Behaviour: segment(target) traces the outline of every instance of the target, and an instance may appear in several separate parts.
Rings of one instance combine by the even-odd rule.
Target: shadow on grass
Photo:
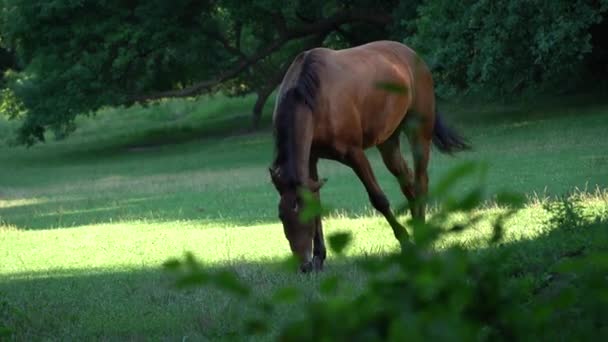
[[[156,155],[174,154],[176,149],[181,153],[190,144],[195,147],[213,148],[214,144],[222,144],[223,140],[235,137],[263,135],[270,137],[269,127],[271,119],[270,115],[263,115],[259,129],[253,130],[251,126],[251,119],[247,116],[226,116],[200,123],[171,124],[149,128],[133,129],[127,133],[118,132],[83,138],[75,137],[69,137],[64,141],[55,142],[50,141],[44,145],[37,145],[30,149],[23,147],[14,147],[12,152],[19,152],[12,155],[10,162],[31,167],[42,166],[47,167],[51,165],[62,166],[67,164],[90,163],[102,163],[124,159],[129,160],[152,153]]]
[[[61,340],[116,339],[143,340],[168,339],[244,339],[239,332],[244,321],[257,313],[256,309],[236,298],[209,287],[197,287],[179,291],[173,287],[173,276],[162,269],[128,269],[124,270],[71,270],[13,274],[0,278],[0,324],[12,329],[15,340],[57,339]],[[567,259],[576,259],[597,251],[608,252],[608,224],[604,221],[572,229],[555,229],[530,240],[521,240],[475,251],[475,258],[503,258],[499,272],[510,282],[527,282],[531,284],[525,305],[539,301],[550,299],[566,289],[574,290],[578,299],[584,299],[586,294],[577,291],[583,278],[548,277],[559,263]],[[254,262],[239,260],[228,260],[225,265],[210,266],[210,270],[230,270],[251,287],[256,297],[261,299],[272,295],[276,289],[294,285],[302,294],[298,302],[283,307],[273,315],[272,325],[276,327],[287,321],[298,317],[300,304],[320,297],[319,286],[321,280],[330,275],[340,275],[344,279],[338,295],[353,296],[363,289],[367,276],[356,263],[381,257],[380,255],[350,258],[329,257],[324,274],[302,275],[281,268],[281,263],[273,260]],[[547,335],[559,333],[561,337],[577,337],[579,333],[608,332],[606,324],[598,323],[592,311],[588,311],[584,300],[578,300],[572,309],[552,313],[552,322],[561,328]]]
[[[441,108],[451,108],[455,115],[454,123],[458,124],[461,120],[465,125],[480,126],[478,125],[491,126],[498,124],[517,124],[523,122],[532,122],[571,116],[590,115],[597,113],[605,112],[608,107],[608,98],[602,92],[589,92],[585,93],[557,97],[553,95],[536,97],[523,98],[518,101],[482,101],[475,95],[443,102]]]
[[[38,340],[43,339],[74,340],[106,339],[115,340],[180,340],[186,338],[194,340],[237,337],[244,319],[255,316],[255,310],[223,292],[209,287],[198,287],[179,290],[173,286],[173,275],[161,269],[134,269],[121,271],[103,270],[99,271],[83,270],[15,274],[0,279],[0,327],[5,326],[12,330],[16,340]],[[271,296],[275,290],[287,285],[297,285],[304,293],[302,301],[315,296],[321,276],[308,276],[286,271],[280,262],[271,261],[261,262],[231,261],[230,265],[209,267],[209,270],[229,270],[237,273],[242,280],[250,284],[259,297]],[[352,264],[341,263],[327,273],[339,272],[348,274],[353,281],[362,281],[362,275],[355,270]],[[285,321],[288,316],[277,313],[277,323]],[[290,312],[289,317],[294,317],[293,308],[285,307],[283,313]]]
[[[264,115],[259,127],[254,130],[251,125],[251,116],[242,116],[232,116],[224,117],[198,124],[174,125],[148,129],[128,136],[115,138],[107,141],[97,141],[87,146],[76,146],[62,152],[60,156],[70,159],[86,160],[100,157],[107,158],[113,158],[119,155],[151,151],[157,151],[163,147],[198,142],[207,144],[216,140],[229,137],[261,133],[269,130],[271,119],[270,115]]]
[[[207,226],[215,224],[222,226],[252,226],[256,225],[278,223],[275,211],[275,194],[269,191],[263,194],[255,193],[249,193],[239,196],[229,193],[219,193],[210,198],[201,193],[192,192],[142,196],[132,198],[124,197],[108,197],[84,199],[80,198],[57,200],[51,202],[31,203],[13,206],[0,209],[0,217],[3,223],[21,230],[43,230],[47,229],[81,227],[92,225],[139,221],[150,223],[162,223],[190,221]],[[261,203],[269,203],[266,209]]]
[[[95,225],[129,223],[137,222],[174,224],[179,222],[207,228],[215,226],[222,227],[254,227],[259,225],[280,224],[276,207],[277,195],[270,190],[263,193],[258,192],[244,193],[240,196],[218,193],[210,199],[199,193],[180,193],[129,198],[122,197],[58,200],[47,202],[23,204],[0,209],[0,222],[20,230],[41,230],[79,228]],[[353,219],[364,217],[378,217],[388,231],[390,227],[364,198],[360,201],[342,203],[333,200],[327,203],[341,203],[330,214]],[[394,208],[400,215],[399,220],[404,223],[410,215],[406,201],[396,202]],[[436,208],[437,202],[430,202],[429,210]],[[331,194],[332,199],[341,196],[338,191]]]

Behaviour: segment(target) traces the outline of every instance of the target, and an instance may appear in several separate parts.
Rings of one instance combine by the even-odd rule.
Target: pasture
[[[327,275],[342,274],[353,284],[340,295],[348,296],[364,286],[365,277],[353,260],[380,256],[398,248],[388,224],[372,210],[363,187],[351,170],[334,162],[322,161],[318,172],[329,180],[322,191],[322,201],[334,209],[324,221],[326,235],[349,230],[354,238],[343,259],[329,254],[324,274],[300,275],[282,271],[275,267],[290,253],[276,213],[277,196],[269,180],[267,168],[273,155],[270,130],[246,133],[253,98],[228,99],[218,96],[194,101],[169,101],[145,108],[105,109],[96,118],[79,118],[77,132],[66,141],[52,141],[29,148],[0,146],[0,325],[9,331],[5,336],[19,340],[206,340],[243,338],[235,333],[253,309],[215,289],[204,287],[178,291],[161,265],[165,260],[191,252],[209,268],[234,270],[261,298],[288,284],[304,290],[303,302],[319,297],[318,285]],[[489,166],[484,179],[469,179],[458,184],[458,190],[465,190],[483,181],[489,201],[479,211],[491,216],[503,210],[491,202],[491,194],[504,189],[524,193],[528,199],[527,205],[507,222],[503,245],[516,251],[514,259],[504,260],[506,272],[512,272],[514,281],[527,281],[535,290],[542,287],[552,266],[564,256],[583,250],[607,250],[606,225],[563,231],[547,224],[549,215],[542,205],[558,196],[575,191],[586,218],[606,216],[608,212],[608,106],[569,99],[549,105],[485,105],[441,104],[445,117],[473,142],[474,151],[451,157],[431,152],[430,187],[451,169],[465,161],[479,161]],[[488,220],[483,220],[473,229],[439,240],[437,250],[458,243],[482,258],[498,249],[486,242],[492,231]],[[395,180],[384,167],[376,150],[367,151],[381,185],[395,207],[404,202]],[[560,317],[572,336],[607,332],[605,326],[591,332],[584,314]],[[298,317],[298,304],[293,304],[276,313],[273,325]],[[0,139],[6,138],[13,123],[0,121]]]

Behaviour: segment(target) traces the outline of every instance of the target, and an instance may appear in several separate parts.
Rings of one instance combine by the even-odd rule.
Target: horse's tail
[[[452,154],[456,152],[472,149],[470,143],[453,129],[446,125],[441,114],[437,111],[435,116],[435,120],[432,140],[435,146],[443,153]]]

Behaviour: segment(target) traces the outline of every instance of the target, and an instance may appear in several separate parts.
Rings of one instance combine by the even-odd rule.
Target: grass
[[[362,186],[350,170],[329,160],[321,162],[320,175],[330,178],[323,191],[323,200],[336,208],[324,222],[327,234],[342,231],[353,232],[354,241],[342,260],[330,254],[327,273],[315,276],[302,276],[280,271],[277,266],[289,253],[276,213],[277,196],[269,182],[267,167],[272,157],[270,130],[247,134],[252,97],[232,100],[220,96],[193,101],[168,101],[148,108],[106,109],[93,118],[79,118],[76,134],[64,141],[53,141],[30,148],[0,146],[0,326],[10,327],[16,340],[158,340],[231,338],[252,309],[209,287],[177,292],[171,285],[171,279],[159,266],[166,260],[191,251],[210,268],[228,268],[236,271],[262,298],[286,284],[304,288],[306,301],[319,296],[317,285],[326,275],[341,274],[349,279],[355,292],[366,283],[362,272],[355,264],[354,259],[379,256],[398,248],[386,223],[372,211]],[[462,161],[479,161],[490,166],[485,177],[487,197],[503,188],[528,194],[529,204],[507,223],[504,245],[516,251],[514,259],[506,261],[505,271],[517,278],[526,278],[541,289],[548,269],[565,255],[582,247],[600,250],[606,241],[604,225],[564,232],[547,228],[548,215],[542,204],[552,197],[580,189],[579,198],[589,217],[608,213],[608,140],[606,136],[608,105],[594,104],[575,104],[511,106],[486,106],[442,105],[446,118],[470,138],[476,150],[453,158],[433,153],[430,171],[431,185]],[[492,231],[488,219],[462,234],[446,237],[437,243],[438,250],[458,243],[483,257],[497,250],[486,242]],[[395,206],[403,201],[394,179],[382,165],[377,151],[368,152],[380,183]],[[275,316],[276,325],[298,315],[298,308],[287,306]],[[455,196],[482,180],[475,178],[459,183]],[[503,210],[490,202],[480,212],[490,217]],[[0,133],[6,138],[16,123],[0,121]],[[269,120],[270,104],[266,110],[265,123]]]

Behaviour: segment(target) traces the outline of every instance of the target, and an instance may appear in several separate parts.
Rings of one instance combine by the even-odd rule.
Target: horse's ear
[[[273,183],[276,183],[278,179],[278,172],[276,168],[277,167],[269,167],[268,169],[271,179]]]
[[[279,193],[282,193],[283,189],[283,184],[280,178],[280,170],[276,167],[269,167],[269,173],[273,184]]]
[[[315,192],[319,191],[322,186],[327,182],[327,178],[324,178],[318,181],[311,180],[310,183],[310,190],[311,192]]]

